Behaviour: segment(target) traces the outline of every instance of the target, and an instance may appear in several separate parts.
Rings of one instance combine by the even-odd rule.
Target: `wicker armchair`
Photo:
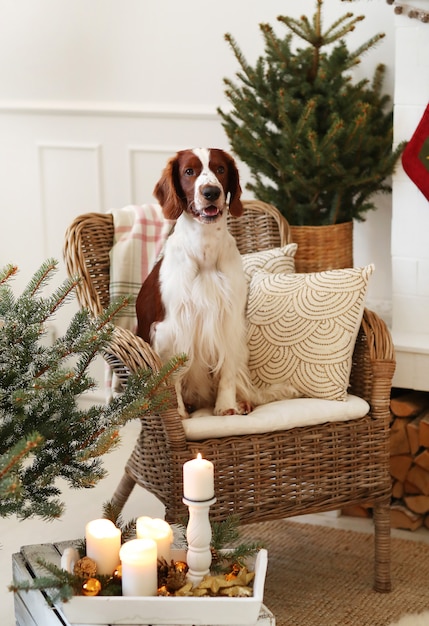
[[[221,520],[232,514],[240,516],[242,524],[332,510],[359,503],[372,503],[375,529],[375,590],[385,592],[390,590],[390,534],[389,411],[391,382],[395,366],[394,351],[390,335],[383,321],[366,309],[355,346],[349,392],[365,399],[370,405],[370,412],[361,419],[295,428],[266,434],[228,437],[187,442],[180,417],[174,409],[142,419],[141,435],[126,465],[124,475],[114,495],[115,502],[122,507],[136,483],[159,498],[166,508],[166,519],[170,521],[181,519],[186,512],[182,499],[182,464],[200,452],[214,463],[217,501],[211,508],[212,520]],[[68,229],[65,244],[65,257],[68,273],[81,275],[83,279],[78,292],[79,303],[97,313],[109,302],[109,252],[113,243],[114,229],[111,215],[90,213],[78,217]],[[245,215],[239,220],[231,220],[229,225],[242,253],[284,245],[290,241],[289,225],[275,208],[257,201],[245,201]],[[159,358],[147,344],[127,330],[116,328],[114,339],[105,357],[120,378],[139,367],[159,368]]]

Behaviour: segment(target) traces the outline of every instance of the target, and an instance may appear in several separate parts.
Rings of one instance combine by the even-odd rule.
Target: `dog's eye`
[[[220,174],[224,174],[225,172],[225,167],[223,166],[219,166],[217,169],[217,173]]]
[[[184,173],[185,173],[186,176],[193,176],[194,174],[194,169],[192,168],[186,168]]]

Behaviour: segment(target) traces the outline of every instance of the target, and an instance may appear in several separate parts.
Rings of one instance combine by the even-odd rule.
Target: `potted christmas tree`
[[[316,0],[316,10],[311,22],[305,15],[298,19],[279,15],[278,20],[289,29],[284,37],[277,36],[270,24],[260,24],[266,50],[253,67],[248,63],[236,42],[229,33],[225,37],[241,67],[236,82],[225,78],[226,95],[232,105],[231,111],[218,110],[233,151],[250,168],[251,180],[247,187],[259,199],[275,205],[292,225],[292,239],[298,243],[297,264],[298,271],[307,271],[352,265],[353,260],[352,241],[353,220],[364,221],[366,212],[375,208],[374,195],[378,192],[390,193],[389,178],[402,151],[403,144],[393,149],[393,117],[388,96],[382,94],[385,66],[377,66],[371,82],[367,78],[354,83],[350,72],[359,62],[361,55],[373,48],[384,35],[377,33],[353,52],[349,51],[344,39],[364,17],[346,13],[325,30],[322,21],[323,0]],[[307,44],[304,48],[293,45],[296,37]],[[317,250],[317,242],[322,243],[322,253]]]

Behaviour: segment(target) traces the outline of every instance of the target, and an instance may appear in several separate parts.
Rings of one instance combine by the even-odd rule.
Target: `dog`
[[[175,383],[180,417],[186,418],[193,409],[212,406],[216,415],[247,414],[258,401],[258,395],[252,387],[248,366],[245,313],[247,296],[247,287],[241,258],[234,239],[227,229],[227,212],[238,219],[243,213],[238,169],[232,156],[220,149],[197,148],[180,151],[170,159],[154,189],[154,195],[160,204],[165,218],[176,222],[173,231],[168,238],[162,256],[142,286],[136,302],[136,311],[138,323],[137,334],[152,345],[164,363],[177,354],[186,353],[187,362],[177,375]],[[290,390],[282,388],[282,395],[290,395]]]

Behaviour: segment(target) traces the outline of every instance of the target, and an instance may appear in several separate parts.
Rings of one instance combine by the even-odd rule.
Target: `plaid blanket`
[[[163,218],[161,207],[155,204],[147,204],[142,206],[132,205],[109,211],[113,215],[114,229],[114,244],[110,253],[110,299],[131,295],[133,301],[115,320],[116,324],[135,332],[137,327],[137,321],[135,311],[135,300],[142,284],[162,251],[163,246],[173,223]]]
[[[110,252],[110,299],[131,296],[131,301],[129,306],[123,309],[115,319],[117,325],[136,333],[137,321],[135,310],[135,301],[140,290],[142,284],[162,251],[164,243],[174,223],[163,218],[161,206],[155,205],[130,205],[122,208],[109,210],[113,217],[114,229],[114,243]],[[119,383],[112,375],[112,371],[106,362],[105,373],[105,390],[106,402],[110,401],[115,393],[121,389]]]

